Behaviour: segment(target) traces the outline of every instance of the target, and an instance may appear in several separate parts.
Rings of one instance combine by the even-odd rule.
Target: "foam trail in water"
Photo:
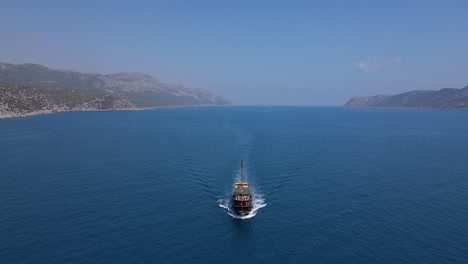
[[[257,213],[258,210],[266,206],[265,199],[264,201],[263,195],[259,194],[258,194],[254,192],[253,199],[253,205],[252,209],[248,215],[242,216],[237,215],[232,209],[231,202],[230,198],[226,198],[218,200],[219,205],[220,207],[225,209],[230,216],[236,219],[248,219],[254,217]]]

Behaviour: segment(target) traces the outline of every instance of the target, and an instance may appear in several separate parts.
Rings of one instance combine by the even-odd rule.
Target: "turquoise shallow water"
[[[332,107],[198,107],[122,112],[90,112],[64,113],[21,119],[0,120],[0,263],[468,263],[468,111],[390,109],[359,109]],[[223,206],[228,200],[233,183],[239,174],[239,157],[244,157],[247,178],[253,186],[258,200],[256,216],[242,220],[233,218]]]

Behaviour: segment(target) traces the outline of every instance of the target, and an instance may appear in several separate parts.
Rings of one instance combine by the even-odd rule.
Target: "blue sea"
[[[451,110],[375,109],[331,107],[192,107],[120,112],[71,112],[17,119],[0,120],[0,263],[318,263],[468,263],[468,112]],[[229,211],[229,198],[233,183],[239,178],[241,156],[244,160],[246,177],[255,191],[255,209],[249,216],[240,219]]]

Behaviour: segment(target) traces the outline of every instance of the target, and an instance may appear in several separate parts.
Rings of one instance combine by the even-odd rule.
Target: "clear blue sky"
[[[209,89],[239,104],[272,105],[341,105],[354,95],[390,94],[419,89],[439,89],[445,87],[461,88],[468,85],[468,1],[219,1],[183,1],[2,1],[0,9],[0,61],[14,63],[39,63],[55,69],[72,69],[85,72],[112,73],[123,71],[147,73],[164,82],[181,84],[189,87]]]

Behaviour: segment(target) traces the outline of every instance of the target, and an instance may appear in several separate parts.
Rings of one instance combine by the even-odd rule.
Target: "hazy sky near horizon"
[[[410,90],[437,89],[448,87],[461,88],[468,85],[468,1],[218,1],[167,1],[3,1],[0,8],[0,61],[12,63],[39,63],[51,68],[101,73],[112,73],[124,71],[146,73],[163,82],[181,84],[188,87],[208,89],[238,104],[269,105],[342,105],[353,95],[394,94]]]

